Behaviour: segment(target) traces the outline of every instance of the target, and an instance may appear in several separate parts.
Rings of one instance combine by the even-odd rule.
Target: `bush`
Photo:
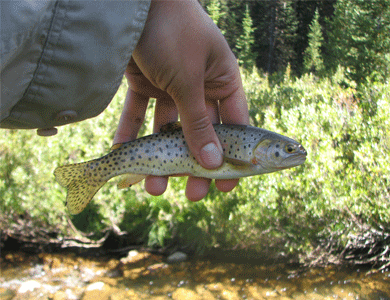
[[[389,232],[390,216],[390,164],[389,160],[390,138],[390,92],[388,86],[374,83],[357,89],[342,86],[343,79],[342,71],[331,78],[318,79],[309,73],[298,79],[286,76],[278,83],[272,83],[266,75],[259,75],[255,68],[252,72],[243,72],[243,80],[248,99],[252,124],[289,136],[301,142],[308,152],[307,161],[303,166],[277,173],[242,179],[239,186],[229,194],[220,193],[213,186],[205,200],[195,203],[190,202],[184,197],[185,178],[171,178],[167,192],[158,197],[152,197],[145,192],[141,184],[126,190],[118,190],[115,185],[116,179],[104,186],[94,198],[85,215],[71,216],[78,230],[95,233],[96,239],[104,229],[116,226],[130,235],[132,243],[148,245],[152,247],[178,247],[199,252],[215,247],[229,248],[236,247],[264,250],[270,247],[277,247],[280,253],[309,253],[319,245],[326,245],[326,241],[335,241],[340,250],[353,240],[359,238],[357,234],[362,225],[384,232]],[[17,222],[11,216],[28,216],[40,224],[55,226],[65,234],[67,230],[67,212],[63,204],[67,193],[55,181],[52,172],[59,165],[84,161],[101,156],[109,150],[119,117],[127,87],[123,84],[108,109],[97,118],[60,128],[57,136],[46,138],[36,136],[35,132],[4,130],[0,142],[1,147],[0,188],[1,218],[7,218],[10,223]],[[142,130],[142,135],[151,132],[151,109],[149,109],[146,123]]]

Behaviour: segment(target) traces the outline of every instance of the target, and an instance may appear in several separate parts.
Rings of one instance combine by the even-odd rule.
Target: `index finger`
[[[114,137],[113,142],[114,145],[120,143],[128,142],[128,141],[136,139],[139,131],[143,123],[145,116],[146,110],[148,105],[149,97],[145,96],[135,92],[129,88],[126,97],[124,105],[117,130]]]

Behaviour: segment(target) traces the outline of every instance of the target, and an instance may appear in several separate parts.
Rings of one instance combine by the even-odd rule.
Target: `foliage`
[[[149,196],[139,184],[127,190],[118,190],[115,186],[116,178],[104,186],[84,213],[70,218],[78,229],[99,238],[106,228],[115,227],[129,234],[129,243],[148,245],[152,247],[178,247],[199,252],[215,247],[227,248],[238,247],[262,250],[277,246],[278,252],[297,253],[307,253],[329,238],[335,239],[340,247],[361,238],[358,228],[371,228],[377,232],[390,232],[390,162],[388,158],[390,147],[390,93],[389,86],[374,82],[356,89],[344,86],[345,78],[342,69],[330,78],[319,79],[310,74],[295,79],[288,73],[277,83],[254,68],[253,72],[243,71],[243,81],[249,104],[251,124],[289,136],[301,142],[308,151],[308,158],[304,165],[293,169],[261,176],[241,179],[240,184],[233,192],[227,194],[219,192],[213,186],[205,200],[194,203],[185,199],[185,178],[171,178],[167,192],[158,197]],[[55,226],[63,232],[69,234],[67,212],[64,206],[65,190],[56,183],[52,174],[55,167],[63,164],[83,161],[97,157],[107,152],[111,144],[127,87],[123,84],[107,110],[96,118],[59,128],[59,135],[49,138],[38,137],[33,131],[4,130],[0,140],[0,178],[0,217],[11,224],[21,218],[29,218],[41,226]],[[154,103],[152,101],[141,135],[151,132],[151,115]]]
[[[390,66],[390,38],[388,33],[390,32],[390,2],[386,0],[365,1],[361,0],[355,0],[351,1],[339,0],[336,5],[334,15],[329,22],[331,26],[330,37],[327,47],[329,50],[328,68],[336,68],[339,64],[345,68],[347,76],[359,84],[372,80],[385,82],[388,81]]]
[[[207,11],[210,17],[217,26],[219,25],[219,19],[225,15],[225,12],[221,12],[221,3],[217,0],[211,0],[209,4],[207,6]],[[225,30],[221,29],[222,34],[225,34]]]
[[[253,59],[257,68],[270,74],[277,73],[282,74],[289,64],[293,74],[298,75],[315,70],[322,75],[326,73],[331,75],[336,72],[339,65],[343,67],[347,76],[347,81],[353,81],[358,84],[373,81],[385,82],[389,78],[390,62],[390,38],[388,34],[390,30],[390,0],[376,0],[372,1],[356,0],[351,1],[341,0],[317,0],[309,1],[299,0],[295,1],[287,0],[253,1],[231,0],[200,0],[212,18],[218,25],[237,58],[251,72],[253,63],[245,64],[245,57],[250,57],[249,62]],[[252,24],[247,23],[250,15]],[[320,58],[324,59],[323,65]]]
[[[319,14],[317,9],[312,22],[310,26],[310,31],[308,35],[309,39],[309,46],[305,49],[304,64],[304,68],[306,72],[312,72],[317,74],[323,71],[324,67],[321,51],[322,44],[323,40],[323,37],[320,24],[319,23]]]
[[[256,43],[254,49],[256,57],[257,66],[265,71],[269,73],[273,73],[277,71],[281,71],[286,67],[288,63],[295,63],[296,52],[294,48],[297,42],[298,38],[297,32],[298,26],[297,14],[292,1],[285,1],[273,0],[271,1],[261,1],[255,2],[251,13],[254,17],[255,34]]]
[[[254,66],[255,58],[252,49],[254,42],[253,31],[254,33],[255,28],[253,28],[253,24],[252,19],[250,15],[249,9],[247,4],[244,17],[242,23],[243,29],[243,33],[240,35],[236,46],[239,51],[238,58],[239,64],[245,69],[251,70]]]

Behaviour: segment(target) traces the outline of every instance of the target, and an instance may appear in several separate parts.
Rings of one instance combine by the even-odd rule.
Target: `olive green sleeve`
[[[1,9],[1,87],[0,110],[0,128],[49,128],[79,121],[96,116],[106,108],[120,85],[125,69],[144,27],[150,4],[150,0],[111,1],[107,0],[91,1],[73,1],[61,0],[53,1],[0,1]]]

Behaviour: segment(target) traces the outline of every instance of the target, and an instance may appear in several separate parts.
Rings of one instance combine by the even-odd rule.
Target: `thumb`
[[[185,138],[191,153],[193,154],[195,158],[204,168],[211,169],[218,168],[223,162],[223,151],[219,140],[215,132],[212,124],[218,122],[218,111],[217,107],[209,109],[210,115],[208,111],[204,99],[198,99],[198,101],[182,101],[178,104],[178,108]]]

